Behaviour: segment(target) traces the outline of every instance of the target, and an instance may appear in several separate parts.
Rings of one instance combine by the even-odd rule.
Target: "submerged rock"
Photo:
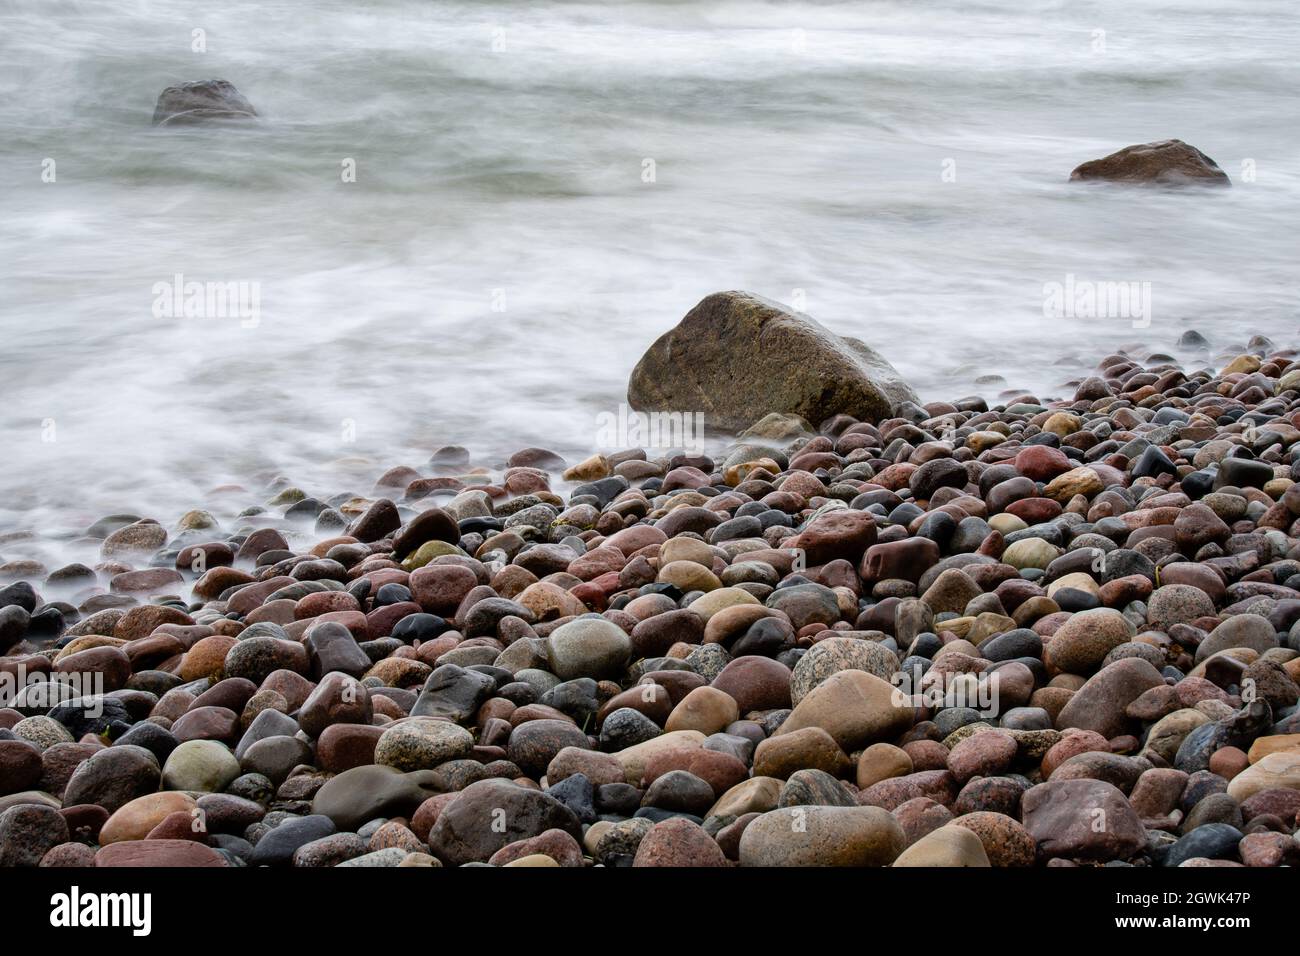
[[[248,100],[227,80],[213,79],[167,87],[159,96],[152,122],[154,126],[193,125],[218,120],[244,120],[256,118],[258,113]]]
[[[1070,181],[1105,181],[1138,184],[1187,185],[1191,184],[1227,186],[1231,184],[1229,178],[1212,159],[1197,149],[1177,139],[1130,146],[1102,158],[1084,163],[1074,169],[1070,177]]]

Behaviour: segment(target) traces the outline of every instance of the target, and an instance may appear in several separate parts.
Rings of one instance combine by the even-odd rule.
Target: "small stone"
[[[550,829],[562,829],[576,839],[582,834],[577,818],[566,806],[545,793],[525,788],[504,780],[489,779],[472,784],[464,790],[442,810],[429,835],[430,849],[445,864],[456,865],[471,862],[487,862],[498,850],[512,843],[538,835]]]
[[[906,838],[901,827],[890,813],[877,807],[827,807],[819,806],[771,810],[761,815],[750,823],[740,840],[739,858],[741,866],[890,866],[904,850]]]
[[[587,735],[579,728],[567,720],[550,719],[528,720],[513,729],[510,735],[506,756],[528,775],[534,778],[540,778],[555,758],[567,748],[589,748]]]
[[[1148,602],[1147,619],[1151,626],[1166,632],[1175,624],[1187,624],[1199,618],[1214,615],[1214,605],[1208,595],[1198,588],[1184,584],[1167,584],[1154,590]]]
[[[947,766],[959,783],[964,783],[972,778],[997,776],[1007,771],[1015,760],[1019,749],[1016,740],[1007,734],[994,731],[975,734],[958,743],[948,755]]]
[[[1036,846],[1034,839],[1022,825],[1010,816],[994,812],[980,811],[964,814],[956,818],[952,825],[966,828],[975,833],[982,843],[991,867],[1033,867],[1036,857]]]
[[[911,706],[901,706],[895,687],[890,683],[864,671],[848,670],[835,673],[808,692],[781,726],[780,734],[817,726],[827,731],[844,750],[854,750],[866,744],[894,739],[912,725],[914,717]]]
[[[102,806],[112,814],[138,797],[157,791],[161,775],[158,760],[151,752],[141,747],[120,744],[99,750],[79,764],[69,780],[64,791],[64,800],[67,805],[92,804]]]
[[[555,630],[549,637],[549,651],[554,671],[563,681],[585,676],[600,679],[620,676],[631,652],[631,639],[621,628],[607,620],[599,618],[579,618]]]
[[[288,818],[264,834],[256,844],[250,864],[256,866],[290,866],[293,862],[298,849],[336,833],[335,825],[328,817],[314,813],[308,816]]]
[[[1228,784],[1227,793],[1240,803],[1262,791],[1276,789],[1300,790],[1300,750],[1289,750],[1268,754],[1233,778]]]
[[[683,818],[676,818],[658,822],[640,839],[633,863],[633,867],[720,867],[728,865],[728,861],[716,841],[699,825]]]
[[[1146,846],[1146,833],[1140,820],[1119,789],[1106,782],[1086,779],[1045,782],[1028,790],[1022,799],[1023,824],[1037,844],[1039,855],[1044,858],[1057,857],[1103,861],[1127,859]],[[1103,826],[1093,825],[1098,820],[1105,821]]]
[[[1046,645],[1044,659],[1060,671],[1084,675],[1092,673],[1111,650],[1132,639],[1136,632],[1135,628],[1120,612],[1107,608],[1098,608],[1075,613],[1054,633]]]
[[[888,681],[899,668],[898,658],[890,651],[878,643],[860,639],[832,637],[818,642],[803,655],[795,666],[789,682],[791,705],[798,705],[808,692],[834,673],[846,670],[861,670]]]
[[[225,745],[217,741],[207,740],[190,740],[182,743],[174,749],[167,759],[162,772],[162,784],[166,789],[187,791],[220,792],[241,774],[240,763]]]
[[[893,863],[893,867],[990,867],[991,865],[980,837],[969,829],[950,824],[929,833],[903,851]]]
[[[140,867],[157,868],[186,867],[223,867],[227,865],[226,860],[214,850],[200,843],[186,839],[151,839],[118,843],[101,847],[95,855],[94,867]]]
[[[666,731],[695,730],[707,735],[719,732],[740,718],[737,702],[726,693],[714,687],[705,686],[692,689],[674,708],[664,725]]]
[[[0,814],[0,866],[11,867],[37,867],[48,851],[69,840],[69,828],[63,816],[54,808],[36,804],[24,804],[8,808]]]
[[[293,867],[331,867],[364,854],[367,850],[367,842],[354,833],[335,833],[303,844],[293,851],[291,859]]]
[[[856,796],[849,788],[832,776],[824,771],[812,769],[798,770],[791,775],[782,788],[778,801],[778,807],[809,806],[857,806]]]
[[[1159,671],[1148,662],[1139,658],[1126,658],[1108,665],[1087,681],[1065,704],[1056,720],[1056,729],[1076,728],[1095,731],[1105,738],[1110,739],[1128,733],[1132,728],[1132,722],[1126,713],[1127,707],[1148,689],[1165,684]]]
[[[409,816],[427,799],[437,793],[427,771],[404,773],[392,767],[377,765],[367,765],[353,768],[337,774],[328,780],[312,797],[312,813],[330,817],[341,830],[354,830],[368,820],[399,815]]]
[[[378,765],[389,766],[404,772],[434,768],[447,761],[458,759],[469,755],[474,745],[473,736],[465,729],[447,721],[429,717],[410,717],[389,725],[379,738],[374,750],[374,762]]]
[[[129,802],[113,813],[100,829],[98,841],[102,846],[116,842],[142,840],[158,825],[171,814],[179,811],[192,812],[197,805],[194,799],[187,794],[178,792],[156,792],[139,797]]]
[[[912,773],[914,768],[912,759],[905,750],[887,743],[877,743],[866,748],[860,756],[857,765],[856,782],[859,789],[863,790],[883,780],[906,775]]]
[[[834,738],[822,727],[809,727],[779,734],[761,741],[755,750],[753,770],[756,777],[768,777],[784,780],[796,771],[807,768],[819,769],[835,775],[842,773],[849,764],[849,759]]]
[[[340,723],[369,724],[374,713],[368,690],[352,676],[339,672],[326,673],[303,703],[297,715],[299,726],[309,737],[318,738],[328,726]]]
[[[582,848],[572,835],[561,829],[550,829],[535,837],[527,838],[507,845],[493,854],[489,861],[492,865],[503,866],[527,857],[539,854],[546,856],[562,867],[579,868],[584,866]]]

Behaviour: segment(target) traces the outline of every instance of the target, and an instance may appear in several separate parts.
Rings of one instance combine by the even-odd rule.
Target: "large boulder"
[[[660,337],[641,358],[630,377],[628,403],[639,411],[702,412],[708,427],[735,431],[747,427],[771,412],[795,414],[816,423],[841,412],[870,422],[889,417],[900,402],[919,402],[914,392],[885,359],[857,339],[837,336],[810,317],[750,293],[734,291],[710,294],[688,313],[677,326]]]
[[[1231,185],[1229,178],[1212,159],[1197,149],[1177,139],[1128,146],[1103,158],[1084,163],[1072,170],[1070,181],[1104,181],[1137,184],[1184,185],[1192,184],[1226,186]]]
[[[220,78],[168,87],[160,94],[152,121],[154,126],[193,125],[218,120],[242,120],[253,119],[258,115],[255,109],[231,83]]]

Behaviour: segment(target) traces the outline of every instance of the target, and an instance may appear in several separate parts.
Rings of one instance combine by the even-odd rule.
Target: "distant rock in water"
[[[915,393],[884,358],[857,339],[837,336],[808,316],[750,293],[731,291],[708,295],[644,354],[633,371],[628,388],[628,403],[638,411],[703,412],[706,427],[737,431],[773,412],[799,415],[815,425],[840,412],[873,423],[889,417],[900,403],[919,401]]]
[[[1231,185],[1229,178],[1212,159],[1197,149],[1177,139],[1130,146],[1103,158],[1084,163],[1072,171],[1070,181],[1105,181],[1136,184],[1180,185]]]
[[[213,79],[168,87],[160,94],[152,121],[154,126],[186,125],[199,124],[215,120],[243,120],[257,117],[257,111],[230,82],[220,79]]]

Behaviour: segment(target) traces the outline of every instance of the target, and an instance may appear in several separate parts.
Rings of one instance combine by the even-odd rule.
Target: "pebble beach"
[[[1283,867],[1300,859],[1300,352],[1256,336],[1227,361],[1182,367],[1161,353],[1103,355],[1067,397],[888,402],[882,416],[765,414],[709,454],[620,448],[569,461],[539,445],[481,462],[459,445],[431,449],[427,461],[386,463],[363,491],[270,483],[213,489],[211,500],[183,515],[105,515],[63,546],[86,557],[57,568],[23,556],[41,539],[39,528],[0,539],[0,677],[0,866],[555,867]],[[632,403],[657,375],[653,349],[633,376]],[[696,308],[751,310],[754,300],[725,293]],[[767,322],[806,323],[775,308]]]
[[[782,916],[798,945],[841,945],[844,926],[945,941],[971,924],[1027,946],[1099,930],[1289,928],[1285,871],[1300,864],[1300,341],[1295,296],[1300,18],[1288,3],[759,0],[443,0],[94,4],[9,0],[0,15],[0,288],[0,872],[16,877],[0,896],[21,936],[91,929],[183,947],[365,937],[364,948],[443,938],[448,927],[532,942],[573,928],[598,942],[672,933],[768,931]],[[495,893],[468,874],[331,874],[330,869],[571,869]]]

